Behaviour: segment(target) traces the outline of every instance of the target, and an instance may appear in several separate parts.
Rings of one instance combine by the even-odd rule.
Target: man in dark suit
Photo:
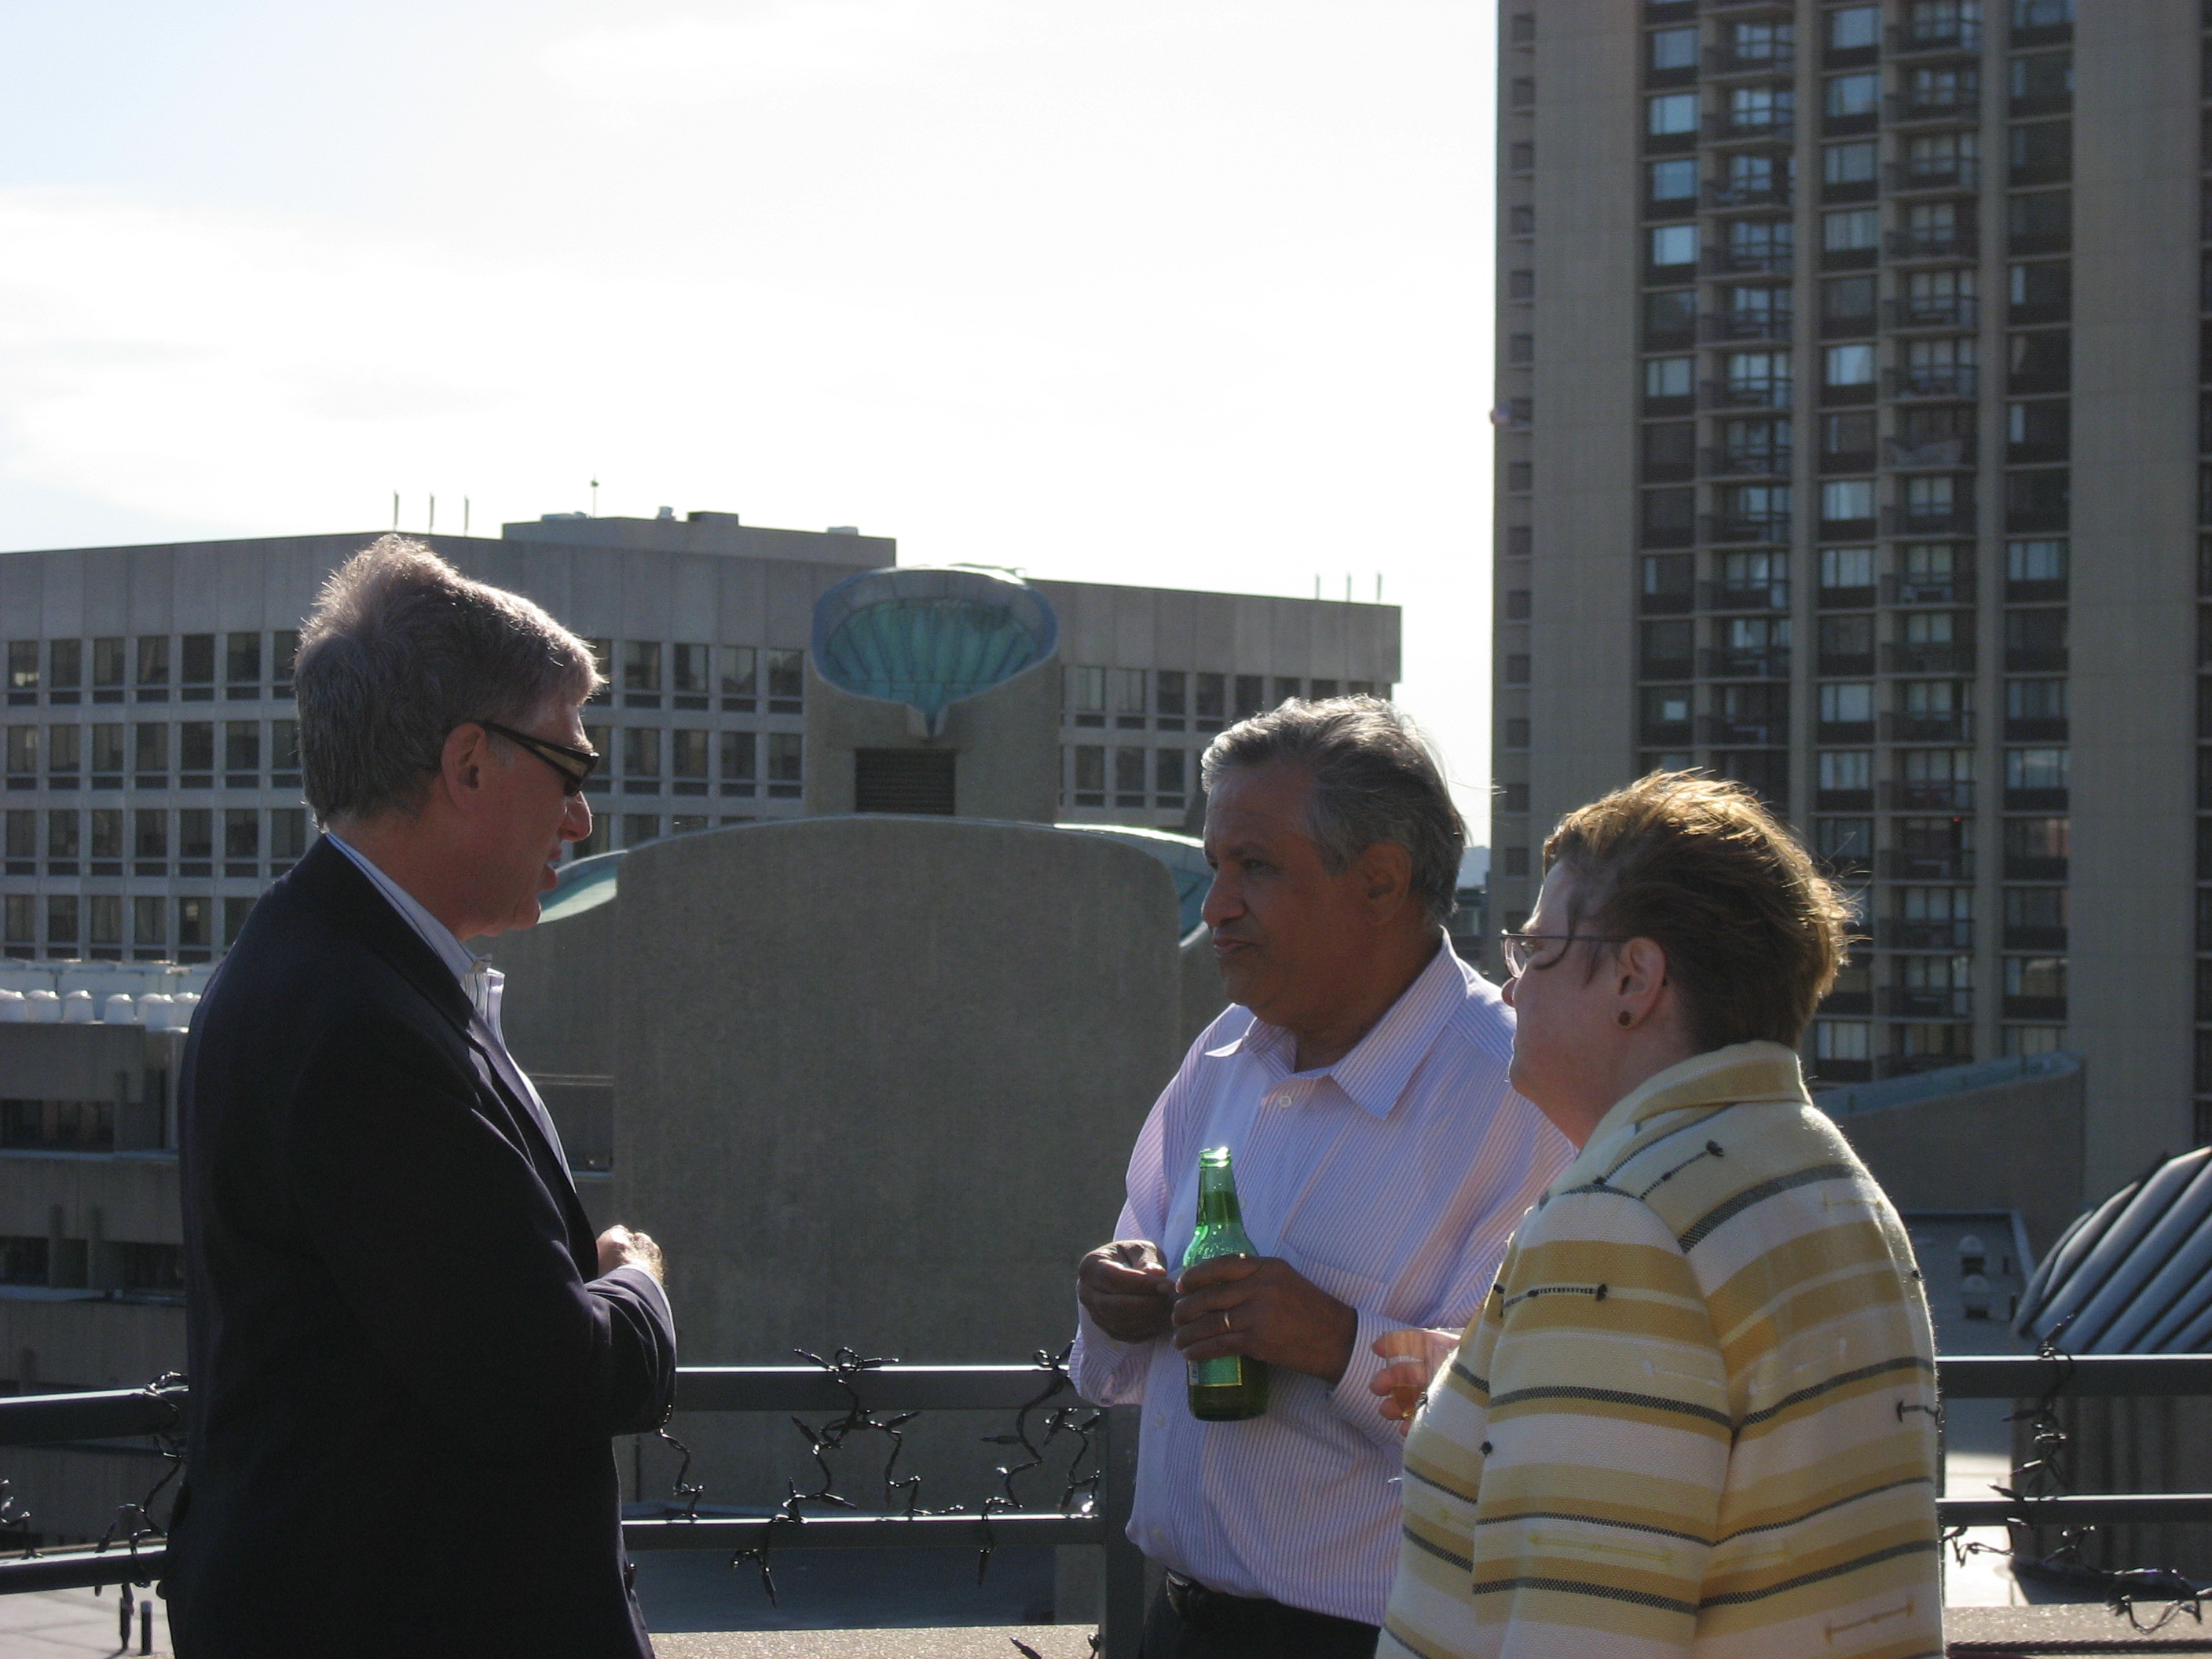
[[[191,1659],[250,1659],[276,1655],[635,1659],[652,1651],[627,1583],[611,1437],[658,1428],[673,1401],[674,1332],[653,1241],[617,1226],[594,1239],[550,1117],[498,1034],[498,980],[459,941],[532,923],[562,846],[590,833],[581,785],[593,766],[578,713],[599,681],[588,649],[531,602],[462,578],[426,549],[388,536],[331,576],[304,629],[295,675],[305,793],[326,834],[256,908],[199,1007],[180,1075],[191,1404],[186,1489],[178,1504],[167,1586],[176,1652]]]

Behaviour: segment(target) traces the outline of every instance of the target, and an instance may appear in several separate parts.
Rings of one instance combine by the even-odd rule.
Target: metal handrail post
[[[1102,1454],[1098,1509],[1106,1530],[1099,1600],[1099,1659],[1138,1659],[1145,1614],[1146,1558],[1127,1535],[1135,1493],[1141,1409],[1136,1406],[1111,1407],[1106,1413],[1104,1444]]]

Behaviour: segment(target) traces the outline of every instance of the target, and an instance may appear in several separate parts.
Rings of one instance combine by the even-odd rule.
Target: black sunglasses
[[[566,747],[488,720],[479,719],[473,722],[514,742],[545,763],[562,777],[565,794],[573,796],[580,793],[603,758],[595,751]]]

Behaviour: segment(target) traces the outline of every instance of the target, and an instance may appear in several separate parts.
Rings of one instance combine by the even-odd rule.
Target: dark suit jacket
[[[657,1428],[673,1401],[675,1341],[660,1299],[640,1269],[598,1277],[594,1236],[571,1182],[528,1111],[471,1052],[467,1000],[447,967],[343,852],[319,843],[262,899],[207,990],[185,1048],[179,1087],[191,1395],[186,1488],[178,1507],[167,1587],[177,1652],[191,1659],[298,1655],[629,1659],[651,1651],[626,1583],[611,1437]]]

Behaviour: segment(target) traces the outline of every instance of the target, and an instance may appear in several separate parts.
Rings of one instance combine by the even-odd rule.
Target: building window
[[[1199,672],[1194,677],[1194,711],[1200,732],[1219,731],[1224,720],[1226,699],[1226,675],[1218,672]]]
[[[1826,145],[1822,151],[1823,183],[1831,188],[1874,185],[1878,174],[1879,144],[1869,139]],[[1843,245],[1850,246],[1874,246],[1873,242],[1852,242]],[[1878,237],[1878,215],[1875,227]]]
[[[1862,343],[1830,346],[1824,352],[1824,385],[1830,387],[1871,386],[1875,380],[1875,346]]]
[[[168,855],[167,813],[163,809],[142,809],[134,811],[134,858],[142,860],[165,860]],[[162,866],[157,865],[151,870],[141,869],[139,874],[165,874]]]
[[[1856,524],[1870,525],[1875,516],[1874,484],[1871,480],[1831,480],[1821,484],[1821,516],[1824,526]]]
[[[772,649],[767,652],[765,671],[770,713],[802,713],[805,683],[805,652],[793,649]]]
[[[1698,94],[1693,91],[1653,95],[1647,100],[1647,131],[1655,137],[1696,133],[1699,124],[1700,106]]]
[[[1144,807],[1146,804],[1146,750],[1139,747],[1123,746],[1115,750],[1115,804],[1117,807]]]
[[[1692,200],[1697,196],[1699,183],[1698,162],[1692,156],[1657,161],[1649,165],[1647,188],[1649,199],[1656,204]]]
[[[655,642],[629,641],[624,642],[623,655],[623,688],[627,692],[657,693],[661,689],[662,654],[660,645]]]
[[[235,695],[242,691],[252,696],[258,690],[262,676],[262,637],[258,632],[231,632],[225,636],[225,684]]]
[[[769,793],[772,798],[799,799],[803,777],[803,737],[795,732],[777,732],[767,734]]]
[[[662,758],[661,732],[657,728],[643,726],[627,726],[622,732],[623,774],[626,780],[657,780],[660,775]]]
[[[179,763],[182,774],[204,775],[212,773],[215,759],[215,727],[212,722],[183,722],[179,726]],[[210,787],[211,779],[204,778],[197,786],[188,782],[184,787]]]
[[[79,899],[76,895],[53,894],[46,897],[46,937],[49,956],[75,957],[79,939]]]
[[[1117,668],[1111,671],[1109,679],[1115,726],[1121,729],[1144,729],[1146,724],[1146,672],[1140,669]]]
[[[270,812],[270,850],[272,859],[295,860],[305,853],[307,837],[307,813],[302,808],[278,808]]]
[[[672,647],[671,686],[675,693],[693,696],[705,696],[709,690],[711,650],[708,646],[698,644],[678,644]]]
[[[1155,757],[1155,784],[1160,806],[1178,808],[1182,805],[1186,789],[1187,756],[1182,750],[1164,749],[1157,751]]]
[[[1881,224],[1879,210],[1871,207],[1827,212],[1822,216],[1822,246],[1824,253],[1871,252],[1879,247]]]
[[[1840,7],[1828,13],[1826,46],[1832,53],[1874,49],[1880,45],[1880,7],[1870,3]]]
[[[159,957],[159,949],[149,950],[146,947],[159,947],[167,942],[167,899],[157,896],[140,896],[133,898],[133,941],[142,958],[150,955]]]
[[[1071,777],[1075,806],[1103,806],[1104,803],[1105,765],[1103,747],[1097,745],[1076,745],[1071,749]]]
[[[185,635],[179,640],[179,680],[185,701],[211,701],[215,674],[215,638],[214,635]]]
[[[1880,95],[1880,75],[1874,73],[1856,73],[1830,76],[1824,88],[1824,112],[1829,118],[1838,119],[1872,116],[1877,112]]]
[[[1654,30],[1650,36],[1650,67],[1656,71],[1694,69],[1698,65],[1699,31],[1695,25]],[[1663,130],[1655,125],[1652,130],[1657,131]]]
[[[1649,263],[1655,269],[1679,268],[1694,264],[1698,254],[1698,228],[1695,223],[1659,225],[1650,229],[1649,240],[1650,253]]]
[[[721,794],[750,797],[754,794],[757,782],[757,734],[749,731],[726,731],[720,734]]]
[[[260,762],[260,729],[258,721],[226,721],[224,763],[226,773],[246,775],[227,778],[229,787],[255,787],[252,775],[258,772]]]
[[[754,701],[757,696],[757,650],[750,647],[718,647],[720,663],[720,687],[725,712],[754,712]]]
[[[1066,706],[1078,726],[1103,726],[1106,701],[1106,670],[1102,667],[1069,666],[1064,670],[1064,696]]]
[[[60,725],[47,728],[48,774],[56,787],[73,787],[81,768],[81,727],[75,725]]]
[[[4,910],[5,946],[8,955],[19,957],[34,956],[36,949],[35,897],[30,895],[12,894],[5,896],[0,908]]]
[[[1644,398],[1648,408],[1688,401],[1693,395],[1695,380],[1695,358],[1688,356],[1671,356],[1650,359],[1644,364]]]
[[[119,959],[123,942],[123,899],[118,895],[94,895],[86,899],[88,954],[97,959]]]
[[[680,729],[671,732],[671,773],[678,781],[704,781],[708,775],[709,756],[709,732],[698,729]]]
[[[632,848],[659,839],[661,832],[661,822],[658,814],[624,814],[623,818],[624,847]]]

